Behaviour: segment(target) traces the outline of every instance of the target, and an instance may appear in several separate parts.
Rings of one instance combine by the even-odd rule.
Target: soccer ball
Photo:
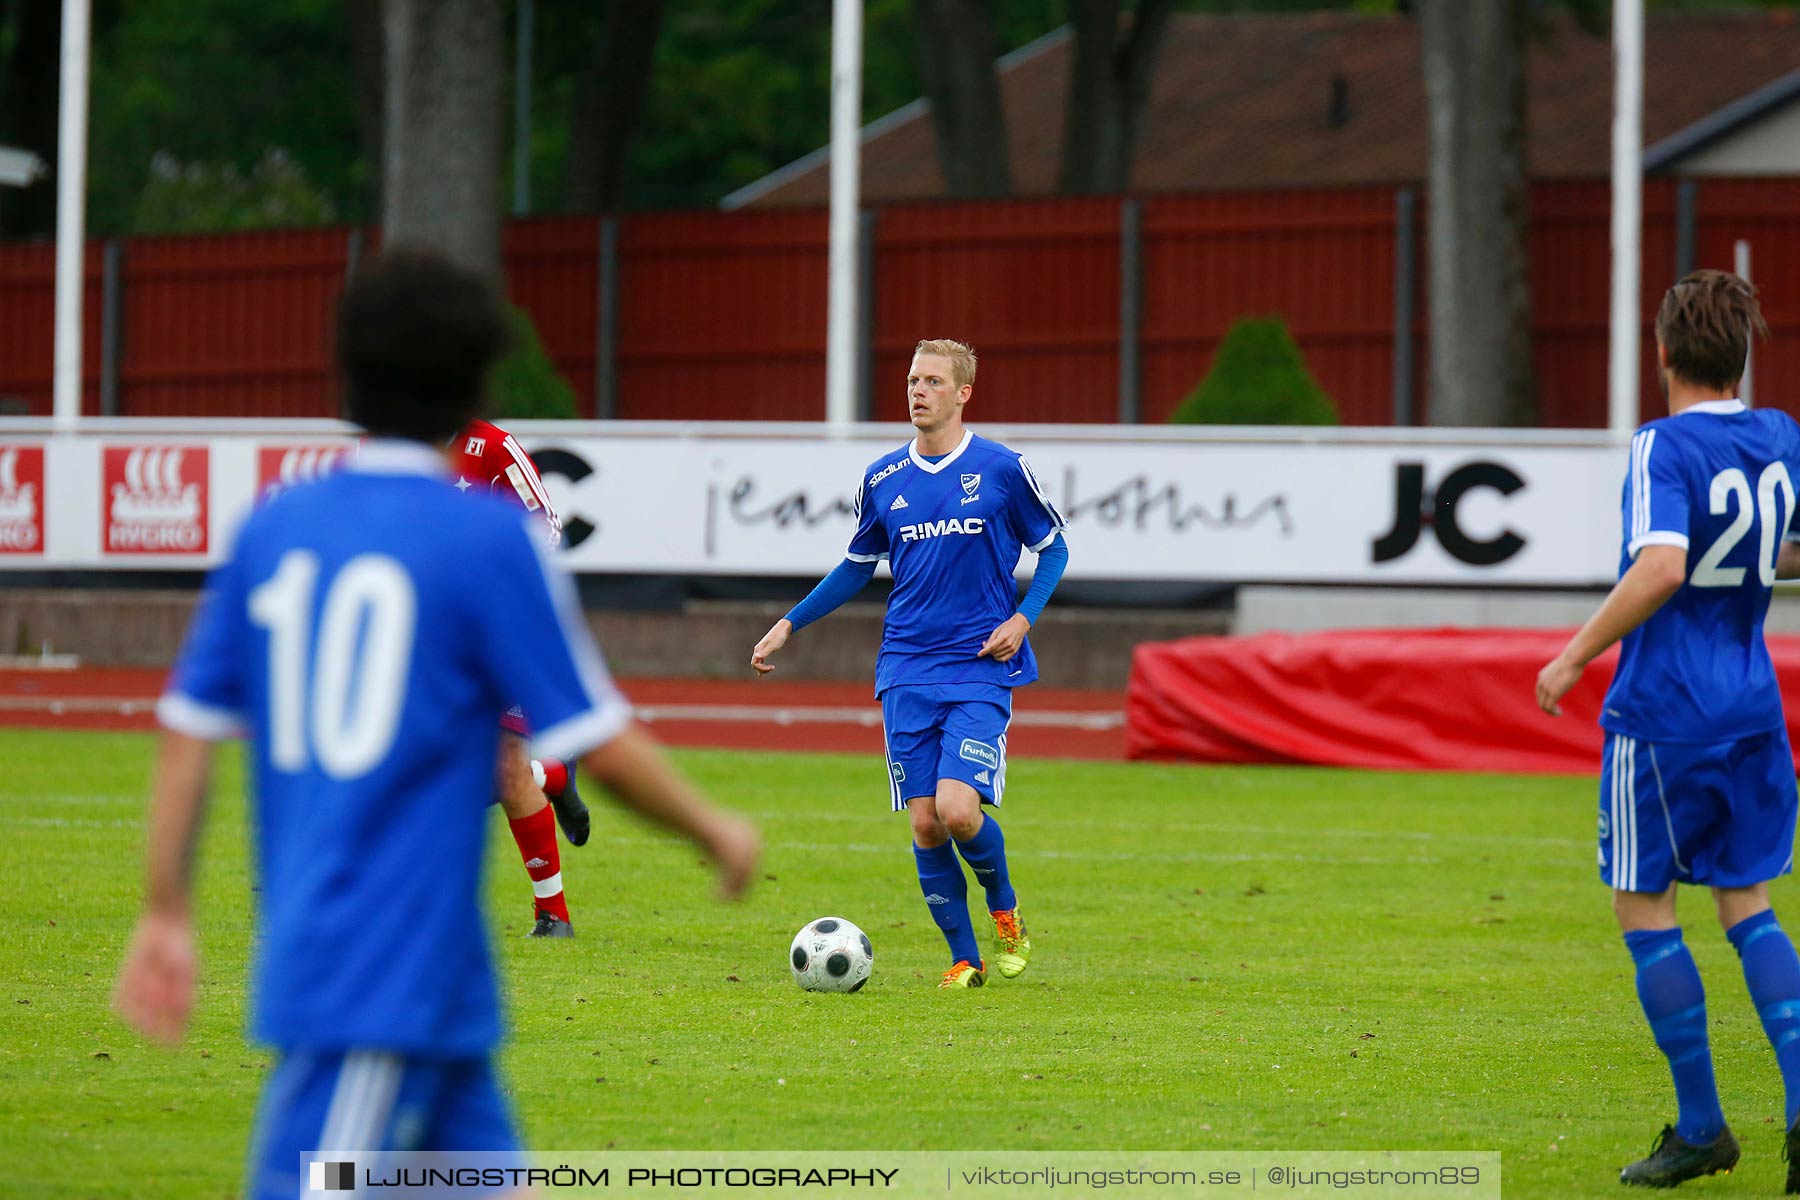
[[[795,981],[802,988],[809,991],[854,992],[865,986],[872,969],[872,948],[869,939],[857,926],[842,918],[824,917],[811,922],[801,929],[792,942],[789,959]]]

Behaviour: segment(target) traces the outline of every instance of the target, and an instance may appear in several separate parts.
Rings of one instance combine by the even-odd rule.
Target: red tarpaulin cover
[[[1596,720],[1617,660],[1616,648],[1592,663],[1562,703],[1563,716],[1551,717],[1536,707],[1534,692],[1537,673],[1567,642],[1573,630],[1406,629],[1198,638],[1136,646],[1127,694],[1126,750],[1130,758],[1239,763],[1294,763],[1379,768],[1594,774],[1598,771],[1603,734]],[[1768,644],[1784,694],[1791,741],[1800,741],[1794,718],[1800,706],[1800,637],[1769,637]]]

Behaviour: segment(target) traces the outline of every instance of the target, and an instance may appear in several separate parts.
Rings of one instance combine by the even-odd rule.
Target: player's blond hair
[[[952,381],[958,389],[975,383],[977,368],[977,356],[973,348],[963,342],[947,339],[925,339],[916,344],[914,356],[931,355],[944,357],[951,362]]]

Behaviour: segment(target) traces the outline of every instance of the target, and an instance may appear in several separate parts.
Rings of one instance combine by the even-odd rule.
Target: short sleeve
[[[477,651],[498,692],[521,706],[531,727],[533,750],[541,758],[573,758],[607,742],[624,729],[632,717],[631,707],[612,681],[582,613],[572,581],[528,526],[529,519],[505,531],[509,536],[495,539],[482,588],[470,589],[465,598],[477,607],[477,621],[483,632]]]
[[[880,522],[878,513],[870,500],[867,476],[859,483],[854,506],[857,526],[846,551],[846,558],[852,561],[871,563],[888,558],[890,548],[886,529]]]
[[[1689,503],[1679,455],[1679,443],[1651,427],[1639,431],[1632,440],[1625,509],[1626,551],[1632,558],[1646,545],[1667,545],[1685,548],[1689,545]]]
[[[1033,552],[1041,551],[1052,542],[1058,533],[1066,530],[1067,523],[1048,497],[1027,461],[1021,456],[1016,459],[1017,475],[1007,480],[1006,497],[1009,518],[1024,547]]]
[[[243,735],[247,726],[248,669],[255,648],[251,645],[243,567],[235,553],[211,572],[156,712],[158,722],[168,730],[211,741]]]

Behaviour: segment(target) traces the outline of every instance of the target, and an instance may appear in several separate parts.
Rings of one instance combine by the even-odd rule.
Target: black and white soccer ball
[[[809,991],[854,992],[862,988],[870,976],[873,959],[871,941],[858,927],[843,918],[823,917],[809,923],[798,932],[791,945],[789,961],[795,980],[800,987]]]

